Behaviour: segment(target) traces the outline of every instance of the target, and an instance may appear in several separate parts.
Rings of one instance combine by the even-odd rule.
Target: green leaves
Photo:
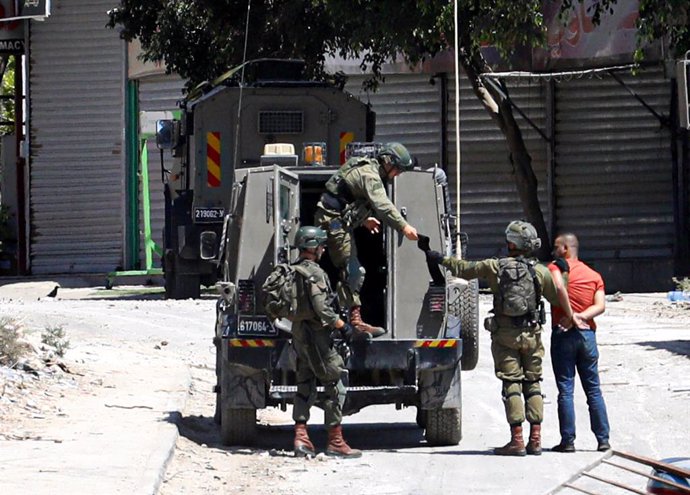
[[[454,2],[449,0],[121,0],[119,6],[109,12],[109,27],[118,29],[125,40],[137,39],[141,42],[144,60],[164,62],[168,72],[175,72],[189,80],[188,87],[213,78],[243,61],[245,35],[247,35],[247,59],[263,57],[304,58],[310,76],[322,78],[325,56],[361,57],[362,70],[372,72],[378,79],[383,65],[401,54],[409,65],[419,64],[454,45]],[[491,44],[506,59],[521,47],[544,46],[546,34],[543,0],[457,0],[459,35],[463,56],[480,60],[480,46]],[[642,57],[644,43],[663,37],[682,55],[690,48],[687,11],[690,0],[640,0],[640,17],[638,21],[640,45],[637,56]],[[586,1],[588,15],[596,25],[615,8],[617,0]],[[560,1],[561,12],[568,12],[583,0],[544,0],[549,2]],[[246,34],[247,8],[250,2],[249,29]],[[375,79],[368,84],[376,86]]]

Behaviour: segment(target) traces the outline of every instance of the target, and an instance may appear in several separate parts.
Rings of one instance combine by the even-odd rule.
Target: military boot
[[[308,435],[306,423],[296,423],[295,425],[294,452],[296,457],[315,456],[315,449]]]
[[[325,454],[329,456],[344,458],[357,458],[361,457],[362,453],[360,450],[352,449],[346,442],[342,435],[342,425],[337,425],[339,426],[330,427],[328,431],[328,443]]]
[[[534,423],[530,425],[530,431],[529,440],[526,449],[527,454],[532,455],[542,455],[541,440],[541,425]]]
[[[511,441],[503,447],[495,448],[493,452],[497,455],[506,456],[525,456],[527,452],[526,451],[523,436],[523,430],[521,425],[511,425]]]
[[[350,309],[349,322],[356,329],[357,333],[354,337],[356,340],[358,336],[363,336],[367,338],[370,336],[373,338],[386,334],[386,330],[381,327],[375,327],[364,322],[361,317],[361,306],[354,306]]]

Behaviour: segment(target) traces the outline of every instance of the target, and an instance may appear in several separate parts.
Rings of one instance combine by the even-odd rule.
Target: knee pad
[[[360,292],[362,285],[363,285],[366,272],[365,268],[359,264],[359,261],[353,255],[346,266],[346,279],[345,281],[352,291],[356,292]]]
[[[542,396],[541,388],[539,381],[523,381],[522,387],[525,398],[527,400],[532,397],[538,396]]]
[[[504,381],[503,382],[502,393],[504,401],[509,399],[512,397],[522,397],[522,388],[520,382]]]

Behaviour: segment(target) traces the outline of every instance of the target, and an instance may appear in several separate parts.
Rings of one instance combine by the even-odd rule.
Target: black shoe
[[[601,452],[605,452],[609,450],[611,450],[611,446],[609,442],[607,441],[602,441],[598,443],[597,451]]]
[[[574,453],[576,450],[574,444],[570,443],[564,443],[562,442],[557,445],[551,448],[551,451],[555,452],[568,453]]]

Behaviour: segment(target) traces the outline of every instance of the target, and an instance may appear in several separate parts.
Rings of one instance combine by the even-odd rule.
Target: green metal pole
[[[143,212],[144,228],[145,250],[145,269],[150,270],[153,265],[152,254],[155,252],[162,256],[162,253],[159,247],[153,240],[151,236],[150,205],[149,177],[148,170],[148,159],[147,138],[141,138],[141,178],[142,192]]]
[[[126,150],[127,164],[126,187],[127,208],[126,237],[127,253],[126,251],[127,269],[140,268],[140,260],[139,256],[140,246],[139,219],[139,201],[138,197],[139,187],[139,137],[138,85],[137,81],[129,80],[126,86]]]

